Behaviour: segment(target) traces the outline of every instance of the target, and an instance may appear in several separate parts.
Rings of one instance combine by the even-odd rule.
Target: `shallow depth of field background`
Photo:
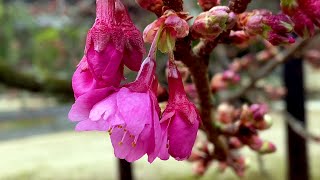
[[[51,179],[117,179],[118,165],[107,133],[89,132],[80,133],[73,131],[74,124],[67,120],[67,114],[72,102],[65,96],[56,96],[44,93],[31,93],[27,91],[9,87],[4,83],[0,82],[0,180]],[[53,77],[68,81],[71,77],[75,67],[83,54],[86,33],[94,21],[94,0],[0,0],[0,73],[8,72],[2,67],[10,67],[17,72],[27,73],[41,80]],[[286,145],[283,109],[284,105],[282,101],[277,101],[270,104],[274,121],[273,127],[261,135],[266,139],[270,139],[276,144],[278,151],[274,154],[263,156],[263,168],[257,161],[257,155],[245,148],[243,153],[250,158],[249,169],[243,179],[286,179]],[[192,164],[173,160],[165,161],[156,160],[151,166],[144,157],[134,164],[134,174],[137,179],[200,179],[192,173]],[[308,130],[320,135],[320,72],[305,62],[306,78]],[[156,17],[136,6],[133,0],[125,0],[130,12],[133,16],[133,21],[138,24],[141,30]],[[318,169],[320,165],[320,145],[310,142],[309,147],[310,172],[312,179],[320,179],[320,173]],[[217,169],[217,164],[212,164],[211,168],[201,179],[239,179],[230,169],[221,174]],[[278,0],[266,1],[256,1],[257,6],[271,9],[277,12]],[[275,84],[281,84],[281,68],[270,77]],[[194,5],[186,3],[186,7],[193,13],[198,12]],[[135,74],[127,74],[127,77],[132,78]]]

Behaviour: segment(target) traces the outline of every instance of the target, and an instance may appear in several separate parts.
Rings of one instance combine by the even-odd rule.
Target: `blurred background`
[[[73,101],[70,80],[77,64],[83,55],[86,33],[93,23],[95,16],[95,2],[91,0],[0,0],[0,143],[0,179],[22,179],[118,179],[118,166],[107,133],[89,132],[79,133],[73,131],[74,124],[68,121],[67,114]],[[271,115],[275,123],[270,131],[263,132],[262,136],[273,141],[279,150],[275,153],[261,158],[247,149],[243,150],[245,155],[250,158],[249,169],[243,179],[285,179],[287,167],[286,144],[286,131],[283,111],[285,107],[283,100],[270,101]],[[192,164],[187,162],[178,162],[173,160],[165,161],[156,160],[151,166],[144,158],[133,164],[135,179],[239,179],[230,169],[221,174],[217,169],[217,165],[213,164],[208,172],[202,177],[195,176],[192,171]],[[304,63],[307,116],[307,130],[311,133],[320,134],[320,73],[317,69],[320,61],[320,47],[315,39],[305,57],[308,61]],[[149,23],[156,19],[154,15],[143,10],[136,5],[133,0],[124,0],[134,21],[141,30]],[[308,142],[309,171],[311,179],[320,179],[320,173],[318,169],[320,165],[320,145],[313,142]],[[279,7],[279,0],[264,1],[260,0],[253,4],[257,6],[277,11]],[[282,78],[281,69],[277,69],[267,80],[272,83],[278,85],[282,85]],[[196,1],[186,0],[185,7],[193,14],[199,12]],[[159,73],[164,74],[164,63],[159,61]],[[238,50],[233,49],[227,54],[235,54]],[[127,77],[131,78],[135,75],[129,73]],[[219,55],[218,48],[214,53]],[[165,78],[160,75],[160,80]]]

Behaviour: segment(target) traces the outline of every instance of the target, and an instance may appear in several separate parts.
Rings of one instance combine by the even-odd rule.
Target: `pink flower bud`
[[[214,39],[223,32],[227,30],[227,29],[231,29],[235,24],[236,20],[236,17],[234,13],[229,11],[231,10],[228,7],[224,6],[215,6],[208,11],[202,13],[196,18],[192,27],[193,34],[192,34],[194,38]]]
[[[235,84],[239,82],[240,80],[240,76],[235,72],[231,70],[227,70],[223,72],[222,76],[222,80],[223,80],[232,84]]]
[[[238,45],[244,47],[242,46],[247,47],[249,45],[250,37],[250,36],[243,31],[231,31],[229,36],[230,42],[230,43]]]
[[[239,15],[239,22],[243,29],[248,35],[253,36],[257,35],[262,34],[263,30],[263,20],[265,16],[268,16],[272,14],[270,11],[266,10],[255,10],[251,12],[246,12],[242,14]]]
[[[143,33],[143,38],[145,42],[147,42],[151,43],[154,39],[156,34],[159,29],[162,29],[162,33],[161,33],[158,45],[158,49],[162,52],[164,53],[168,52],[173,51],[173,50],[175,46],[175,42],[177,38],[182,38],[188,35],[189,31],[189,26],[186,20],[184,20],[189,18],[190,17],[186,14],[180,13],[175,13],[175,12],[171,10],[167,10],[162,16],[150,24],[146,27]]]
[[[256,121],[259,121],[263,120],[264,116],[268,111],[267,105],[263,104],[254,104],[250,106],[250,111],[251,111],[253,115],[253,119]]]

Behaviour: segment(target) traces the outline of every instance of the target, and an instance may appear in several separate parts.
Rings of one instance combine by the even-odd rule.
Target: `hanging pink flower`
[[[126,9],[120,0],[97,0],[97,15],[96,20],[93,26],[89,31],[87,37],[85,50],[85,54],[87,58],[88,66],[93,75],[94,78],[98,80],[111,81],[115,78],[119,78],[119,73],[123,68],[123,64],[132,70],[138,71],[140,67],[142,58],[145,51],[142,36],[138,29],[134,25],[130,18]],[[113,84],[114,86],[118,86],[120,84]]]
[[[78,131],[89,131],[93,130],[104,131],[109,131],[114,151],[116,157],[132,162],[140,158],[145,154],[148,154],[150,164],[156,158],[160,150],[161,132],[159,117],[160,110],[155,93],[158,83],[154,74],[155,68],[155,61],[149,57],[144,62],[136,81],[126,85],[121,88],[116,88],[110,87],[92,90],[79,97],[69,112],[69,120],[78,122],[76,129]]]
[[[169,100],[166,108],[161,119],[162,139],[161,152],[160,150],[159,157],[163,160],[167,160],[170,155],[178,160],[184,160],[188,158],[191,154],[192,148],[194,144],[199,126],[200,121],[200,117],[194,104],[189,101],[184,90],[180,74],[175,65],[171,63],[169,69],[168,77],[169,89]]]

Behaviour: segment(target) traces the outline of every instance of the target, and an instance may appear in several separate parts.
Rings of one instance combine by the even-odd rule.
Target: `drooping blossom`
[[[88,66],[93,75],[96,80],[108,82],[109,85],[118,86],[120,82],[113,81],[114,78],[119,79],[120,72],[123,68],[123,64],[127,66],[130,70],[138,71],[140,67],[142,58],[145,51],[141,34],[131,20],[126,9],[120,0],[97,0],[97,7],[96,12],[97,14],[95,22],[92,28],[88,31],[85,49],[85,54],[87,58]]]
[[[151,43],[155,38],[158,31],[161,30],[161,33],[160,38],[157,45],[159,50],[164,53],[166,53],[174,50],[175,44],[177,38],[182,38],[188,35],[189,31],[189,26],[187,22],[189,18],[188,14],[182,12],[178,13],[177,13],[172,10],[166,10],[162,16],[150,24],[146,27],[143,33],[143,38],[145,42],[147,42]]]
[[[196,137],[199,126],[200,121],[200,117],[194,104],[189,101],[185,92],[180,74],[175,65],[171,61],[168,74],[169,94],[169,98],[168,103],[161,119],[162,138],[162,142],[161,149],[159,156],[162,160],[167,160],[171,154],[171,156],[178,160],[184,160],[188,158],[191,154],[192,148],[195,142]]]
[[[136,81],[132,82],[120,88],[109,87],[93,90],[86,93],[78,98],[72,107],[69,113],[69,120],[78,122],[76,129],[78,131],[90,131],[94,130],[103,131],[109,131],[114,150],[115,156],[121,159],[125,159],[129,162],[132,162],[140,158],[147,153],[149,157],[148,160],[151,163],[157,156],[160,150],[161,134],[161,129],[159,121],[159,115],[160,111],[155,93],[158,83],[154,73],[155,73],[155,61],[149,57],[143,63]]]
[[[192,36],[197,39],[198,38],[210,39],[210,40],[214,39],[223,32],[231,28],[235,25],[236,19],[236,17],[234,13],[230,11],[230,9],[226,6],[216,6],[212,8],[209,11],[203,12],[197,16],[193,24],[192,29]]]

